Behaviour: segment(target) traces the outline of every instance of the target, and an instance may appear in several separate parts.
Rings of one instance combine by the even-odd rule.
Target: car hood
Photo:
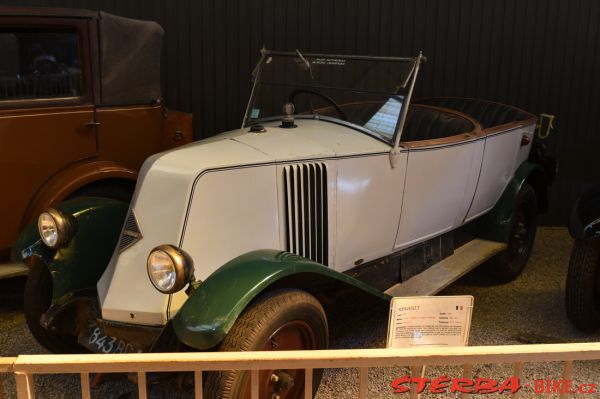
[[[207,168],[241,165],[248,163],[279,162],[358,155],[358,154],[386,152],[390,150],[390,146],[366,134],[345,126],[323,120],[297,120],[297,128],[279,128],[280,121],[264,124],[266,131],[262,133],[250,133],[247,128],[234,130],[163,153],[156,155],[153,161],[162,164],[170,164],[175,167],[197,172]]]

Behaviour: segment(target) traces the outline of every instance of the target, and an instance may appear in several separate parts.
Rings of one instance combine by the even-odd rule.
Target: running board
[[[480,239],[475,239],[456,249],[453,254],[403,283],[396,284],[384,292],[388,295],[398,297],[423,296],[433,295],[439,292],[464,275],[486,261],[506,248],[506,243],[491,241]]]
[[[7,263],[3,264],[0,264],[0,279],[5,279],[19,276],[23,276],[28,274],[29,268],[25,264],[21,263]]]

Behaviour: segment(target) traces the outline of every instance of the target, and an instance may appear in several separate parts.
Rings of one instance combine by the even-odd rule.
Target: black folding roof
[[[0,6],[0,17],[44,17],[90,19],[98,23],[100,56],[101,102],[105,104],[114,105],[142,104],[155,102],[161,98],[160,71],[161,52],[164,32],[161,26],[156,22],[139,20],[117,16],[105,12],[79,9]]]

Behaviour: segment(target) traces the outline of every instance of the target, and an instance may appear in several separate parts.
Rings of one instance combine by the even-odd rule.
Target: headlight
[[[71,215],[66,214],[56,209],[51,208],[38,216],[38,231],[44,244],[51,248],[58,248],[69,242],[75,232],[77,224],[76,219]]]
[[[147,271],[151,282],[158,291],[167,294],[178,292],[193,280],[194,268],[193,263],[190,256],[182,250],[172,245],[162,245],[153,249],[150,253],[147,260]]]

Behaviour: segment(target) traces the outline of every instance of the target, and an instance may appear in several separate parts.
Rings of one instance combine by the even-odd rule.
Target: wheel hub
[[[282,370],[277,370],[271,375],[270,380],[273,385],[273,392],[272,399],[278,399],[282,396],[279,395],[290,390],[294,385],[294,379],[286,372]]]
[[[524,255],[527,250],[528,236],[529,232],[526,213],[522,211],[517,213],[515,223],[513,229],[511,243],[511,251],[514,258],[516,258]]]
[[[298,399],[304,396],[304,370],[295,370],[264,370],[260,372],[259,395],[260,399]],[[305,350],[317,348],[317,341],[314,333],[306,322],[301,320],[293,320],[282,325],[276,330],[264,341],[262,350],[267,351],[292,350]],[[246,399],[250,397],[250,384],[248,383],[243,397]]]

